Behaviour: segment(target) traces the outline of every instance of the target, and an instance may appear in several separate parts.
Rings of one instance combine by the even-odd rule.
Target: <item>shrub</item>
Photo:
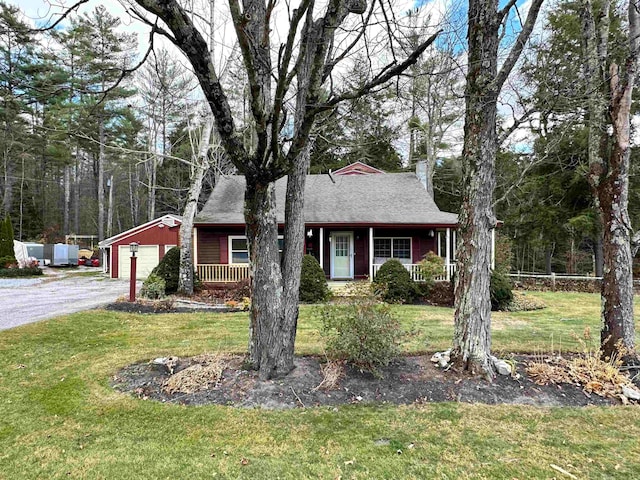
[[[366,297],[353,297],[344,305],[328,305],[321,308],[322,334],[326,341],[326,350],[329,360],[345,361],[355,366],[361,370],[370,372],[376,376],[380,376],[380,367],[387,365],[398,356],[400,351],[399,344],[402,333],[399,321],[392,315],[390,305],[379,304],[371,293]]]
[[[165,280],[158,275],[153,273],[151,273],[144,282],[140,292],[140,295],[145,298],[152,299],[159,299],[165,296],[166,286]]]
[[[11,255],[8,255],[0,257],[0,268],[12,268],[16,266],[17,266],[17,261],[15,257]]]
[[[524,292],[513,291],[513,299],[506,308],[506,310],[512,312],[537,310],[545,308],[546,304],[541,300],[532,296],[528,295]]]
[[[420,267],[420,273],[423,279],[423,281],[418,284],[419,295],[423,297],[427,297],[431,289],[435,284],[435,278],[443,276],[445,265],[444,259],[430,250],[419,263]]]
[[[12,257],[15,263],[14,242],[14,238],[13,229],[10,217],[7,215],[4,220],[5,221],[0,222],[0,257]]]
[[[506,276],[494,271],[491,276],[490,294],[492,310],[506,310],[512,301],[513,300],[513,296],[511,284],[509,280]]]
[[[226,285],[221,289],[224,291],[223,296],[226,300],[233,300],[237,302],[242,302],[244,298],[251,298],[251,288],[250,279],[248,278],[235,283],[230,285]]]
[[[5,278],[28,277],[44,275],[42,269],[35,267],[27,267],[25,268],[16,268],[0,269],[0,277]]]
[[[179,279],[180,257],[180,251],[179,247],[174,247],[167,251],[161,261],[153,270],[152,275],[156,275],[163,279],[165,283],[165,288],[164,292],[168,294],[177,292]]]
[[[446,307],[453,307],[454,303],[454,294],[452,282],[435,282],[433,286],[429,289],[427,294],[422,299],[432,305]]]
[[[324,302],[329,296],[329,290],[325,274],[317,260],[311,255],[304,255],[302,262],[299,293],[300,295],[300,301],[310,303]]]
[[[392,259],[386,262],[382,265],[377,273],[373,282],[373,287],[376,294],[380,295],[383,300],[387,302],[408,303],[412,302],[416,297],[418,293],[415,282],[413,281],[409,272],[398,260]]]
[[[495,271],[501,274],[505,275],[509,274],[511,270],[512,250],[512,242],[509,237],[501,233],[497,233],[495,243]]]
[[[443,258],[434,253],[435,252],[429,251],[423,258],[419,263],[420,267],[420,272],[426,282],[433,283],[436,277],[442,276],[444,272],[445,262]]]

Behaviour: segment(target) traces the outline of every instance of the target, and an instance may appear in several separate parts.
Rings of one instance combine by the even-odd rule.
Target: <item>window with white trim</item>
[[[374,264],[382,264],[392,258],[399,260],[403,264],[412,264],[411,243],[411,238],[397,238],[393,237],[385,238],[379,237],[374,239]]]
[[[245,236],[229,236],[228,243],[229,241],[229,264],[245,264],[249,263],[248,250],[247,240]]]
[[[249,264],[248,247],[246,236],[228,236],[229,252],[229,264]],[[279,253],[282,254],[284,243],[284,239],[282,235],[278,236]]]

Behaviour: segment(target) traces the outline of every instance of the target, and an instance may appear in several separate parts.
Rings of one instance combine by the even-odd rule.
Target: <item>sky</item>
[[[408,11],[417,6],[421,6],[421,18],[430,17],[429,25],[440,25],[445,31],[438,40],[453,42],[458,52],[462,53],[466,47],[466,34],[464,25],[466,18],[467,0],[389,0],[398,19],[402,19]],[[99,5],[104,5],[111,14],[120,18],[122,22],[121,29],[129,33],[134,33],[138,36],[139,54],[141,58],[148,46],[148,27],[128,14],[126,8],[127,3],[133,0],[90,0],[79,8],[79,13],[88,13]],[[77,0],[7,0],[17,6],[38,26],[49,24],[59,16],[60,12],[74,4]],[[216,29],[216,43],[218,47],[217,62],[218,71],[222,71],[228,54],[231,50],[230,46],[235,35],[229,22],[223,22],[228,12],[222,12],[219,17],[221,26]],[[274,45],[279,41],[284,42],[288,24],[285,7],[287,2],[280,0],[277,5],[282,15],[276,15],[273,27]],[[377,64],[381,66],[389,61],[388,54],[372,47],[367,51]],[[521,17],[525,18],[531,0],[518,0],[518,7]],[[156,36],[155,45],[171,49],[175,48],[166,39]],[[516,22],[507,26],[507,36],[512,35],[519,26]],[[371,39],[378,35],[386,35],[386,31],[379,26],[378,31],[372,28]],[[322,8],[326,0],[317,0],[317,9]],[[206,0],[193,0],[196,4],[200,2],[204,8]],[[226,1],[218,0],[217,5],[227,5]],[[442,21],[448,13],[447,21]],[[508,0],[501,0],[503,5]],[[504,109],[505,114],[510,109]],[[377,44],[373,40],[372,45]]]

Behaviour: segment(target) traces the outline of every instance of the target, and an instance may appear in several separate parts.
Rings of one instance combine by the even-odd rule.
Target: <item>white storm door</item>
[[[331,236],[331,278],[340,279],[352,279],[353,277],[353,232],[333,232]]]

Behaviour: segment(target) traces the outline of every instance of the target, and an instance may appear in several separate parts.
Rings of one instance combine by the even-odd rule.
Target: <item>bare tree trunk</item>
[[[551,275],[552,271],[552,265],[553,251],[552,246],[548,245],[545,249],[545,272],[547,275]]]
[[[67,236],[70,232],[70,226],[71,186],[71,165],[64,165],[64,195],[63,218],[63,234]]]
[[[19,215],[19,223],[18,240],[21,241],[23,240],[23,234],[24,212],[24,195],[25,173],[25,159],[22,155],[21,166],[21,173],[20,192]]]
[[[483,373],[492,378],[495,371],[490,357],[491,339],[491,313],[490,290],[491,266],[491,230],[495,228],[496,220],[493,210],[493,195],[495,187],[495,160],[497,148],[496,120],[498,95],[505,81],[518,59],[534,25],[543,0],[533,0],[526,21],[501,70],[497,70],[497,57],[500,40],[498,34],[500,25],[508,15],[508,9],[498,11],[498,0],[470,0],[468,16],[468,70],[465,90],[466,106],[462,160],[463,164],[463,200],[460,214],[455,285],[455,326],[451,358],[454,365],[473,373]]]
[[[107,238],[112,236],[113,222],[113,211],[114,209],[113,202],[114,180],[113,175],[110,175],[108,182],[109,189],[108,196],[107,218],[106,233]]]
[[[98,168],[97,189],[98,211],[98,240],[100,241],[104,240],[105,214],[105,203],[104,180],[105,148],[104,144],[105,140],[104,121],[101,114],[98,119],[99,135],[99,143]]]
[[[79,147],[77,145],[76,149],[75,160],[74,173],[75,171],[74,180],[74,233],[79,233],[80,217],[80,200],[81,178],[80,151]]]
[[[604,262],[603,239],[603,231],[598,231],[594,244],[594,272],[596,277],[602,277],[604,273]]]
[[[132,226],[136,226],[139,222],[140,208],[140,199],[137,193],[138,186],[140,185],[138,169],[135,165],[129,165],[128,180],[128,185],[130,205],[131,219]]]
[[[179,271],[178,292],[188,295],[192,295],[194,290],[194,275],[193,242],[193,228],[194,218],[197,212],[198,199],[201,191],[204,178],[210,166],[208,160],[209,150],[214,121],[213,117],[209,115],[203,129],[200,142],[200,146],[197,158],[197,162],[191,182],[185,207],[179,234],[180,238],[180,262]]]
[[[294,168],[287,181],[287,195],[285,209],[285,242],[282,267],[284,292],[283,301],[282,336],[281,351],[277,352],[281,359],[282,365],[290,370],[293,368],[294,348],[299,310],[299,297],[300,279],[305,240],[305,227],[303,209],[306,178],[310,165],[311,142],[299,156]]]
[[[148,179],[149,184],[148,189],[148,203],[147,220],[150,221],[155,218],[156,192],[157,172],[157,156],[154,152],[150,161],[150,169]]]
[[[10,152],[5,150],[3,153],[3,162],[4,166],[3,177],[3,194],[2,205],[3,211],[7,214],[11,211],[13,200],[14,172],[14,167]]]
[[[275,352],[282,351],[290,335],[282,336],[282,325],[280,321],[282,316],[283,281],[281,272],[276,215],[275,185],[272,181],[264,183],[248,174],[246,178],[245,207],[246,233],[249,251],[252,292],[252,302],[250,312],[249,361],[258,369],[260,378],[265,379],[288,373],[292,367],[287,359],[278,356]]]
[[[498,28],[500,23],[496,14],[497,2],[484,0],[472,0],[469,5],[469,68],[465,90],[466,106],[462,160],[463,164],[463,199],[459,220],[456,279],[455,277],[455,325],[452,354],[452,360],[455,365],[473,373],[483,372],[492,377],[494,370],[490,359],[491,337],[490,269],[491,265],[491,229],[495,227],[495,218],[492,205],[495,186],[495,159],[497,147],[496,118],[498,93],[495,83],[497,72]]]
[[[631,238],[631,224],[628,212],[630,152],[631,147],[630,118],[633,88],[636,80],[639,49],[640,19],[637,0],[631,0],[628,6],[629,40],[627,61],[621,70],[615,59],[610,59],[608,54],[610,1],[604,1],[596,17],[590,0],[583,0],[582,4],[586,86],[588,91],[589,119],[589,179],[600,213],[603,229],[602,246],[603,250],[602,315],[601,347],[604,359],[611,358],[619,353],[619,347],[624,347],[624,353],[635,354],[635,338]],[[612,136],[607,132],[609,123],[612,128]]]
[[[629,189],[629,176],[631,145],[630,130],[630,115],[633,89],[636,77],[638,46],[638,22],[640,18],[635,1],[631,1],[629,6],[631,51],[626,67],[626,78],[621,82],[619,68],[613,63],[610,70],[612,99],[609,111],[613,128],[613,146],[608,159],[608,174],[598,187],[599,201],[604,224],[603,251],[604,268],[602,287],[602,308],[603,326],[601,334],[602,350],[603,356],[610,358],[618,352],[619,342],[632,354],[635,348],[635,337],[633,291],[633,258],[631,252],[631,224],[628,211]]]
[[[628,213],[628,174],[630,150],[630,143],[622,144],[617,137],[616,127],[614,125],[614,135],[615,141],[610,158],[612,170],[611,180],[600,186],[599,191],[601,212],[605,225],[603,242],[604,264],[602,287],[602,310],[603,324],[601,333],[602,351],[604,357],[610,358],[618,352],[617,343],[621,341],[625,348],[633,352],[635,345],[634,310],[633,301],[633,280],[631,246],[630,221]]]

